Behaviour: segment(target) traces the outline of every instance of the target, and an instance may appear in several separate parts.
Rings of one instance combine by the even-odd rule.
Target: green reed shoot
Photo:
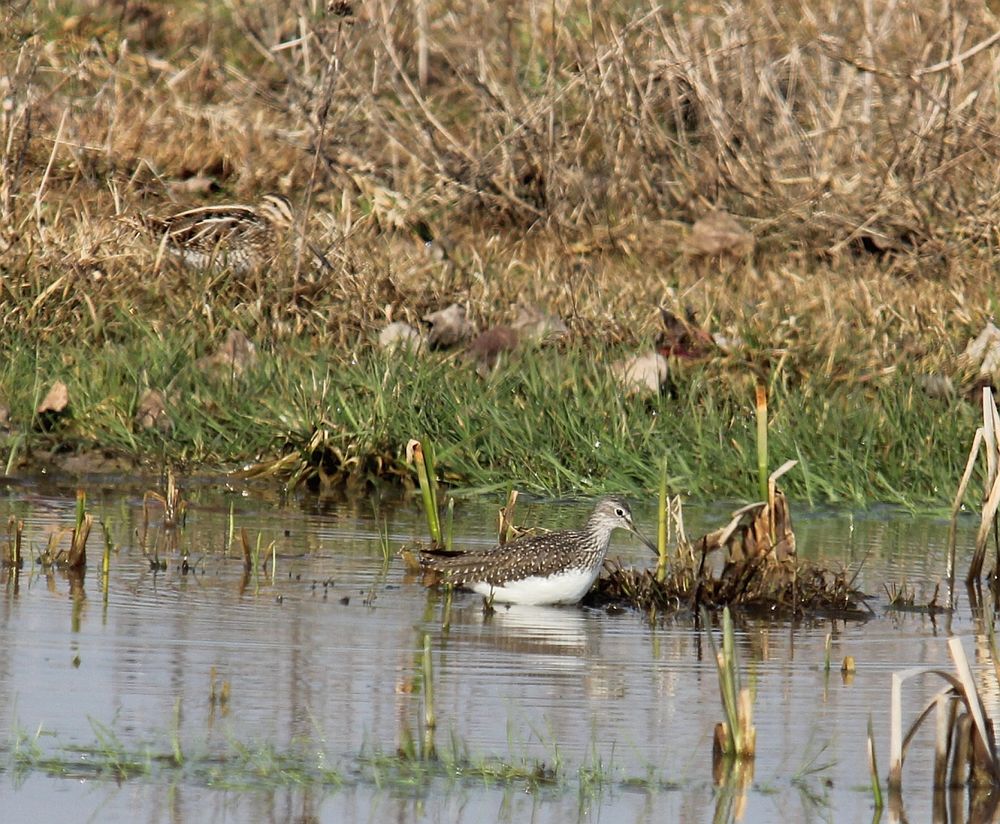
[[[251,548],[251,575],[255,591],[256,592],[259,587],[260,561],[261,549],[261,534],[258,533],[255,542]]]
[[[756,442],[759,500],[768,501],[768,404],[766,387],[761,382],[756,385],[756,431],[757,435]]]
[[[25,435],[17,435],[12,438],[12,443],[4,469],[4,475],[10,476],[16,463],[19,452],[19,448],[25,440]]]
[[[75,527],[72,533],[70,550],[67,559],[67,568],[76,570],[86,566],[86,543],[92,527],[93,517],[86,510],[86,492],[82,489],[78,489],[76,499]]]
[[[436,544],[443,544],[436,493],[436,485],[433,480],[434,472],[432,452],[430,448],[425,452],[420,441],[413,439],[407,445],[408,458],[412,461],[416,469],[417,479],[421,493],[431,541]]]
[[[450,631],[451,621],[451,613],[453,598],[454,586],[450,584],[445,584],[445,597],[442,612],[441,630],[445,635]]]
[[[389,530],[387,520],[384,516],[380,524],[376,521],[377,525],[379,544],[384,565],[388,565],[392,557],[392,551],[389,536]]]
[[[109,594],[110,568],[110,559],[113,548],[113,544],[109,522],[102,519],[100,523],[104,537],[104,547],[102,556],[101,575],[102,592],[105,603],[107,602]]]
[[[658,524],[657,537],[658,559],[656,574],[656,580],[661,583],[666,579],[668,560],[667,548],[668,500],[667,468],[668,463],[665,455],[661,463],[658,508]]]
[[[436,465],[436,451],[432,442],[427,441],[424,450],[427,478],[431,492],[431,496],[434,507],[435,518],[438,520],[438,531],[441,532],[440,521],[440,508],[439,504],[440,498],[437,480]]]
[[[755,756],[755,729],[752,724],[752,701],[749,688],[742,686],[739,662],[732,621],[729,608],[724,607],[722,621],[723,634],[721,650],[717,647],[713,636],[709,630],[709,640],[716,657],[723,708],[726,719],[722,724],[723,730],[722,750],[724,757],[748,760]],[[703,619],[708,627],[707,613],[703,613]]]

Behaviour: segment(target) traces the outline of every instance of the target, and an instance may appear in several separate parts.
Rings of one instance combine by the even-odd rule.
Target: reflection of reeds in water
[[[877,757],[874,739],[874,733],[871,715],[869,715],[867,731],[867,753],[871,786],[873,796],[873,800],[876,810],[881,810],[883,807],[883,799],[878,770]]]
[[[93,523],[93,517],[86,509],[86,493],[81,489],[77,489],[74,526],[59,528],[50,535],[46,549],[40,554],[38,561],[43,568],[59,567],[81,576],[86,566],[86,545]],[[70,538],[68,549],[59,546],[68,533]],[[20,553],[20,535],[14,539],[18,546],[16,552]]]
[[[151,569],[158,570],[166,569],[166,561],[160,559],[160,533],[154,541],[151,554],[149,547],[150,501],[157,502],[162,508],[162,534],[164,551],[172,551],[178,548],[178,529],[183,526],[187,504],[181,489],[176,483],[172,469],[168,467],[163,492],[148,490],[143,496],[143,513],[140,543],[144,555],[148,556]],[[188,571],[186,554],[183,560],[184,571]]]
[[[276,542],[272,540],[266,547],[262,549],[262,536],[259,532],[255,541],[252,545],[245,527],[240,529],[240,534],[243,557],[243,565],[244,573],[241,585],[241,591],[253,579],[255,592],[259,586],[260,575],[267,572],[267,555],[271,556],[271,578],[273,582],[276,571]]]
[[[12,568],[16,571],[23,567],[23,536],[24,522],[15,516],[11,515],[8,521],[8,548],[3,560],[4,565]]]
[[[219,679],[216,666],[214,664],[210,669],[210,690],[209,701],[211,709],[211,713],[210,717],[213,718],[217,707],[220,709],[223,715],[228,714],[229,703],[231,688],[229,679]]]
[[[437,725],[434,696],[433,668],[431,652],[431,635],[424,633],[421,660],[422,676],[424,721],[424,734],[422,755],[423,759],[432,759],[436,757],[435,732]]]

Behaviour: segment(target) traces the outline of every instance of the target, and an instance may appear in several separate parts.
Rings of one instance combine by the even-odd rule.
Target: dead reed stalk
[[[981,456],[985,463],[983,500],[979,527],[977,531],[974,551],[965,581],[971,584],[981,577],[991,530],[995,532],[997,511],[1000,506],[1000,439],[1000,415],[990,387],[984,387],[982,391],[982,406],[983,424],[976,431],[965,468],[954,501],[948,539],[948,579],[953,579],[955,563],[957,520],[974,467],[976,459]],[[1000,544],[998,544],[998,569],[1000,569]]]
[[[898,797],[901,791],[903,767],[906,751],[915,734],[933,710],[937,714],[935,743],[934,787],[961,786],[966,780],[995,787],[1000,783],[993,719],[987,713],[959,637],[947,641],[955,670],[951,672],[929,667],[918,667],[892,673],[889,790]],[[935,674],[949,684],[930,700],[903,735],[903,699],[902,688],[905,681],[926,674]]]

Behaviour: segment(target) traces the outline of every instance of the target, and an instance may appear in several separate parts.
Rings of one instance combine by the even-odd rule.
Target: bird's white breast
[[[473,584],[469,588],[485,597],[492,595],[495,602],[532,605],[563,604],[575,604],[588,592],[600,570],[600,564],[594,570],[572,569],[550,576],[532,576],[498,585],[494,585],[484,582]]]

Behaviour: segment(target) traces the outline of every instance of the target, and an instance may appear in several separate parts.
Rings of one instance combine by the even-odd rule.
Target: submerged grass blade
[[[883,809],[883,800],[881,787],[878,774],[877,757],[875,745],[872,718],[870,713],[868,720],[867,731],[867,750],[870,780],[870,784],[873,796],[873,802],[877,811]]]

